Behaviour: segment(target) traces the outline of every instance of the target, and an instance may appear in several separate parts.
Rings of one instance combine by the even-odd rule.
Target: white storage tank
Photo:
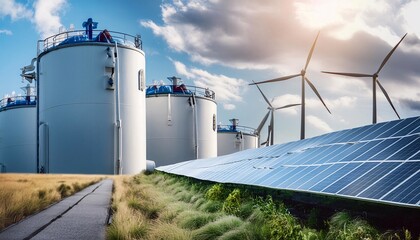
[[[180,83],[179,78],[171,77],[172,85],[154,85],[147,88],[146,102],[147,130],[147,159],[155,161],[156,166],[162,166],[188,160],[215,157],[217,156],[217,133],[216,118],[217,106],[214,92],[210,90],[191,86],[186,86]]]
[[[141,48],[140,38],[124,34],[105,30],[96,32],[92,30],[97,24],[90,19],[82,25],[87,28],[85,33],[76,32],[64,32],[44,40],[38,56],[38,74],[39,120],[38,124],[39,138],[39,163],[43,171],[49,173],[115,174],[134,174],[146,169],[145,88],[145,55]]]
[[[259,140],[258,136],[253,128],[238,125],[239,121],[238,119],[230,119],[231,125],[218,125],[217,139],[218,149],[218,156],[229,154],[248,149],[258,148],[258,144]]]
[[[36,97],[32,87],[28,85],[22,89],[26,92],[22,95],[16,95],[14,94],[7,96],[0,100],[0,172],[27,173],[37,173],[36,156]]]

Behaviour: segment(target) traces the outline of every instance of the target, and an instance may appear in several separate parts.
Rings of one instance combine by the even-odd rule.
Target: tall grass
[[[57,175],[47,174],[0,174],[0,180],[1,184],[0,193],[0,230],[1,230],[8,226],[21,220],[26,217],[43,209],[55,202],[78,191],[100,180],[103,176],[89,175]]]
[[[119,177],[115,182],[115,189],[113,197],[113,208],[116,212],[112,223],[107,232],[107,239],[191,239],[195,240],[216,239],[303,239],[307,240],[330,239],[409,239],[411,236],[409,231],[399,232],[389,232],[382,235],[365,221],[351,216],[346,213],[338,213],[323,224],[324,228],[314,229],[318,224],[316,219],[317,211],[309,211],[308,221],[304,221],[294,217],[283,203],[275,201],[269,196],[264,198],[258,197],[252,197],[246,189],[233,189],[221,184],[215,184],[211,185],[190,180],[185,178],[159,173],[145,175],[143,174],[132,177]],[[307,222],[308,226],[303,225]]]

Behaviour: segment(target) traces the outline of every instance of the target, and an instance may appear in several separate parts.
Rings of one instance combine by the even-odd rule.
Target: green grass
[[[304,219],[300,219],[292,215],[285,204],[275,200],[270,196],[260,197],[252,196],[246,188],[235,188],[231,186],[201,182],[182,177],[159,173],[142,174],[131,177],[116,177],[112,205],[115,212],[113,223],[107,230],[107,239],[191,239],[195,240],[214,239],[236,239],[240,240],[253,239],[302,239],[307,240],[330,239],[399,239],[412,240],[409,230],[391,231],[381,234],[363,219],[353,218],[350,214],[343,212],[337,213],[325,221],[319,219],[320,212],[316,208],[308,211]]]

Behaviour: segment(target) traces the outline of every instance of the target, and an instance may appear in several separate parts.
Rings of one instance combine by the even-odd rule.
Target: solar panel
[[[308,139],[256,149],[251,149],[215,158],[194,160],[171,165],[158,167],[160,171],[223,183],[233,183],[304,192],[326,195],[339,196],[361,200],[366,200],[397,205],[420,207],[420,117],[414,117],[395,121],[385,122],[331,133]]]

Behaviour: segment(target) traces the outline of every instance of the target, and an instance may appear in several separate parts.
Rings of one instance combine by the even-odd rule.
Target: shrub
[[[266,221],[263,227],[266,230],[263,230],[264,234],[268,234],[269,235],[264,237],[278,240],[283,239],[302,239],[302,229],[300,225],[292,215],[288,211],[282,202],[278,207],[272,200],[271,196],[268,196],[265,201],[261,198],[257,198],[257,206],[261,211]]]
[[[224,202],[222,210],[228,214],[236,215],[238,214],[240,210],[241,200],[241,193],[239,189],[234,189],[228,196]]]
[[[83,187],[77,182],[76,182],[72,184],[74,191],[77,192],[83,189]]]
[[[410,231],[406,229],[403,229],[401,230],[394,231],[390,230],[388,231],[383,234],[382,233],[381,239],[388,240],[411,240],[412,238],[411,232]],[[420,240],[420,237],[419,238]]]
[[[375,239],[379,238],[377,231],[364,220],[356,219],[352,219],[348,213],[344,212],[335,213],[331,218],[329,222],[329,230],[327,234],[326,239]]]
[[[312,208],[309,213],[307,219],[307,227],[312,228],[321,228],[322,226],[322,224],[320,220],[320,210],[317,208]]]
[[[57,191],[60,195],[62,199],[63,198],[69,196],[71,194],[70,189],[71,191],[71,187],[63,183],[62,183],[57,187]]]
[[[216,201],[223,201],[226,197],[226,192],[223,188],[222,184],[214,184],[206,193],[205,195],[206,199]]]

